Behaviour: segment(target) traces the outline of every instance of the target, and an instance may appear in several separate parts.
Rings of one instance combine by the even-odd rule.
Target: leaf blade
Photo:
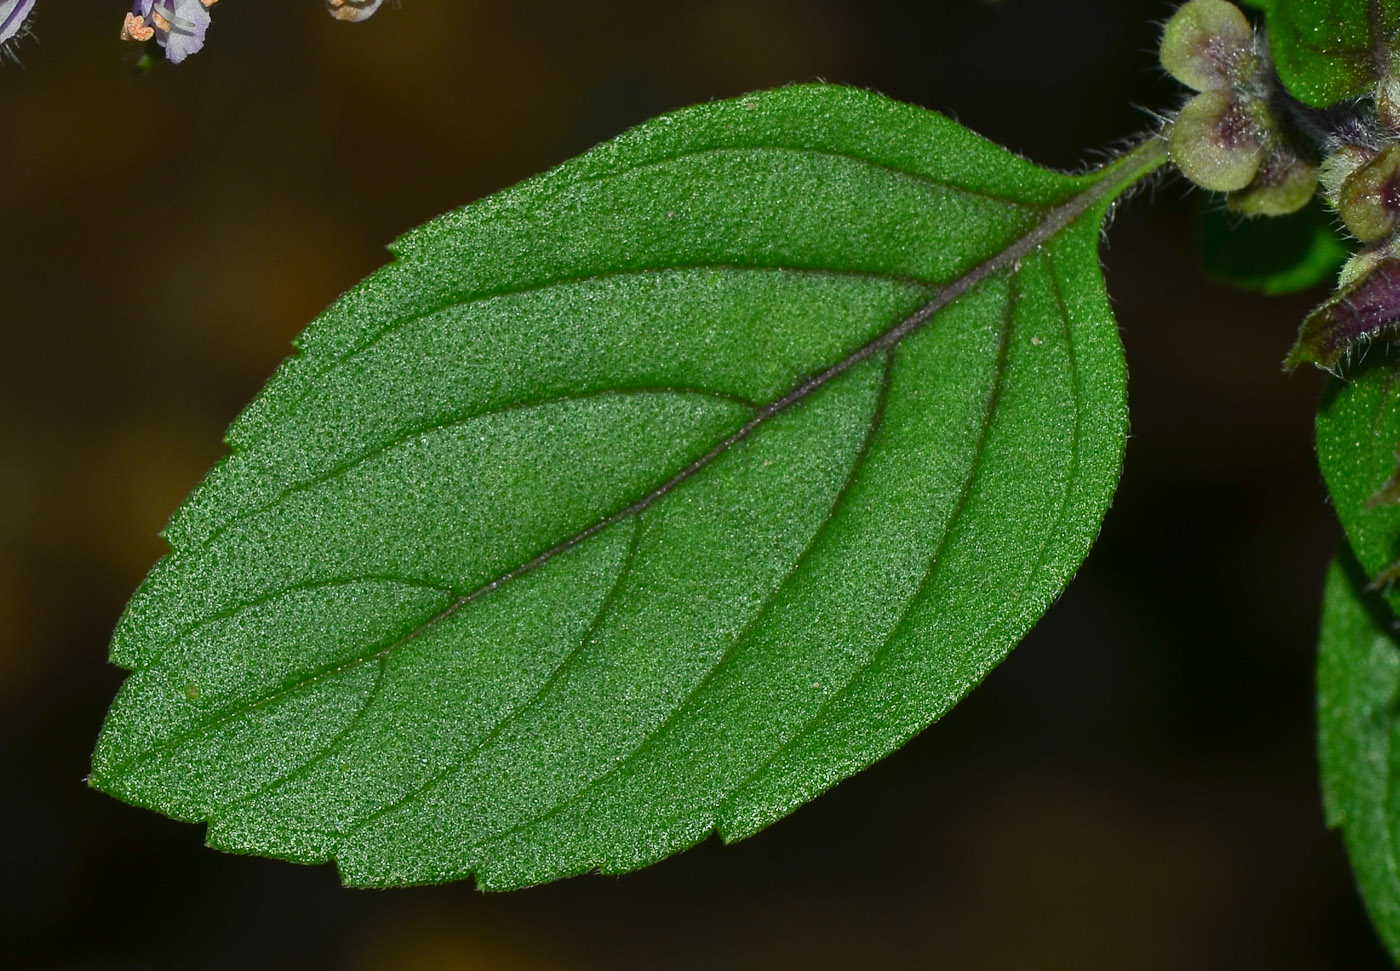
[[[1316,420],[1316,443],[1320,469],[1354,555],[1368,575],[1375,577],[1396,560],[1400,528],[1400,507],[1371,500],[1393,475],[1400,441],[1400,373],[1377,351],[1355,366],[1345,379],[1330,379]],[[1400,597],[1393,590],[1388,597],[1393,609],[1400,604]]]
[[[1330,568],[1325,588],[1318,661],[1318,709],[1320,773],[1329,826],[1342,831],[1357,883],[1375,928],[1393,957],[1400,961],[1400,880],[1395,841],[1397,757],[1395,703],[1400,690],[1400,647],[1394,636],[1394,616],[1373,592],[1367,593],[1367,578],[1353,557],[1344,552]]]
[[[665,117],[511,193],[435,223],[399,244],[399,260],[328,311],[230,435],[235,449],[167,531],[173,548],[134,598],[114,640],[113,659],[135,669],[103,730],[92,776],[98,787],[185,818],[209,818],[212,843],[310,862],[336,858],[347,881],[377,885],[476,876],[484,886],[515,886],[600,866],[623,870],[662,856],[719,825],[722,801],[765,769],[775,746],[816,745],[820,754],[753,804],[767,820],[891,748],[960,698],[1032,623],[1082,560],[1115,485],[1126,423],[1121,352],[1098,274],[1098,229],[1115,195],[1161,161],[1160,145],[1117,168],[1076,178],[1040,171],[936,116],[844,88],[785,89]],[[895,616],[878,594],[912,597],[969,502],[980,510],[963,555],[975,579],[976,544],[1005,531],[984,579],[1015,593],[1004,619],[975,598],[955,628],[948,666],[962,674],[919,699],[854,757],[803,721],[859,669]],[[208,625],[265,601],[288,613],[295,584],[366,583],[370,576],[419,589],[438,609],[427,621],[402,607],[361,610],[358,648],[326,660],[304,643],[212,645]],[[302,698],[353,670],[306,754],[282,752],[254,767],[238,739],[266,739],[313,703]],[[871,619],[842,651],[831,637],[830,595],[856,586],[840,543],[865,545],[861,608]],[[254,708],[236,658],[270,650],[288,685]],[[204,716],[222,719],[198,740],[175,737],[165,716],[191,684]],[[1031,525],[1041,489],[1074,514],[1067,530],[1002,529],[1009,508]],[[483,285],[484,245],[514,239],[502,269],[518,293]],[[855,501],[899,511],[893,540],[868,508],[861,529],[849,525]],[[1021,417],[998,439],[991,420],[1005,396]],[[616,264],[605,278],[575,272],[610,250]],[[995,475],[976,478],[985,443],[996,440]],[[930,630],[899,641],[902,670]],[[1043,565],[1020,554],[1050,537],[1055,547]],[[747,701],[748,676],[782,689]],[[133,745],[165,770],[131,770]],[[732,149],[738,133],[779,150]],[[407,295],[394,273],[430,287]],[[988,643],[963,657],[970,630]],[[528,275],[563,274],[556,287]],[[398,300],[392,315],[365,311]]]
[[[1270,45],[1278,74],[1288,91],[1306,104],[1323,107],[1366,94],[1389,69],[1390,50],[1400,23],[1400,5],[1391,0],[1266,0]]]

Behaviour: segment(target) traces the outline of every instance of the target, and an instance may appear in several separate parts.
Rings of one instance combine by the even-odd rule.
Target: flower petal
[[[0,0],[0,45],[19,35],[24,26],[28,15],[32,12],[37,0]]]
[[[382,4],[382,0],[326,0],[327,9],[331,16],[340,20],[354,22],[364,20],[373,15]]]

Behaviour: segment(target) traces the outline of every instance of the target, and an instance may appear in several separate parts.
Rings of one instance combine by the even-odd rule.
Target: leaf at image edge
[[[1400,554],[1400,504],[1373,501],[1395,475],[1400,444],[1400,372],[1388,343],[1380,341],[1361,347],[1342,378],[1329,379],[1316,420],[1316,443],[1319,465],[1338,518],[1345,531],[1352,552],[1368,576],[1375,578],[1394,564]],[[1400,592],[1392,584],[1386,594],[1392,609],[1400,609]]]
[[[1333,227],[1334,218],[1317,198],[1299,212],[1279,217],[1248,219],[1224,210],[1218,202],[1204,199],[1198,204],[1197,229],[1201,261],[1210,277],[1230,285],[1274,296],[1298,292],[1332,282],[1347,257],[1347,248]]]
[[[1119,167],[1076,178],[1038,170],[937,115],[855,90],[808,85],[685,110],[647,124],[548,175],[432,223],[318,323],[316,370],[278,371],[303,389],[263,412],[202,493],[234,510],[203,536],[181,538],[131,601],[113,655],[134,669],[103,728],[91,780],[100,789],[184,819],[209,820],[212,845],[307,862],[336,859],[346,882],[379,886],[475,877],[483,887],[514,887],[589,870],[633,870],[693,844],[717,827],[730,839],[753,832],[902,743],[974,687],[1043,612],[1086,555],[1117,481],[1127,421],[1121,349],[1098,269],[1098,232],[1115,196],[1163,160],[1159,144]],[[557,278],[493,287],[462,274],[525,267],[550,258]],[[450,298],[430,304],[392,281],[417,274]],[[385,307],[398,323],[363,318],[362,306]],[[337,319],[371,338],[338,337]],[[610,273],[587,262],[612,252]]]
[[[1400,4],[1392,0],[1266,0],[1265,4],[1271,51],[1278,74],[1288,91],[1306,104],[1322,108],[1369,92],[1379,76],[1376,52],[1393,37],[1400,22]],[[1371,27],[1374,22],[1385,35],[1378,46]]]
[[[1393,743],[1397,729],[1394,708],[1400,687],[1400,647],[1394,635],[1394,617],[1379,597],[1366,591],[1368,580],[1350,554],[1344,551],[1330,568],[1325,587],[1317,675],[1318,740],[1321,781],[1329,826],[1341,829],[1358,886],[1377,931],[1393,957],[1400,962],[1400,880],[1394,844]]]

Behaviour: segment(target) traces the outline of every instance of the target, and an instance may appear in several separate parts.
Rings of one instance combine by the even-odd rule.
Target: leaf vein
[[[319,378],[370,347],[389,334],[422,319],[452,308],[483,300],[548,289],[552,287],[634,274],[693,268],[752,269],[897,280],[927,287],[943,286],[943,281],[929,281],[898,274],[887,274],[874,271],[776,265],[745,266],[740,264],[702,262],[694,265],[676,264],[660,267],[633,268],[552,280],[524,286],[482,290],[467,296],[455,296],[432,308],[403,318],[369,336],[368,340],[316,369],[315,377]],[[1057,208],[1022,201],[880,162],[856,154],[835,151],[758,145],[754,146],[722,146],[682,152],[657,158],[572,182],[551,195],[552,200],[568,189],[599,182],[695,157],[723,154],[781,153],[842,159],[896,176],[973,198],[981,198],[1027,212],[1048,216]],[[308,387],[285,407],[293,409],[315,391],[315,383],[308,382]]]
[[[213,719],[166,739],[138,754],[103,775],[105,780],[117,780],[127,775],[138,765],[153,757],[170,751],[188,742],[217,730],[239,718],[271,705],[317,682],[322,678],[349,670],[367,662],[383,659],[383,651],[325,665],[308,676],[296,675],[297,680],[289,680],[274,688],[272,693],[245,704],[226,710]]]
[[[908,618],[941,568],[944,553],[967,504],[979,472],[986,445],[999,403],[1006,374],[1006,362],[1015,304],[1019,301],[1018,274],[1013,271],[1009,277],[1010,291],[1003,309],[994,379],[986,400],[971,464],[942,534],[931,555],[923,576],[891,630],[863,664],[858,666],[842,686],[824,699],[810,718],[771,754],[761,766],[741,781],[719,805],[717,816],[751,783],[760,777],[786,752],[804,738],[828,716],[835,706],[880,658],[903,630]]]
[[[749,421],[665,482],[636,501],[467,594],[381,650],[341,663],[325,666],[300,681],[214,724],[207,724],[190,736],[201,734],[238,715],[265,706],[315,680],[373,658],[383,658],[494,589],[532,571],[625,518],[638,515],[756,431],[771,418],[788,410],[861,362],[896,345],[968,291],[994,275],[1013,267],[1027,254],[1049,240],[1084,214],[1093,204],[1117,190],[1123,181],[1106,171],[1083,191],[1044,213],[1043,219],[1012,243],[936,292],[924,305],[841,360],[799,382],[792,390],[757,412]],[[1155,137],[1150,148],[1136,164],[1156,167],[1165,156],[1164,142]],[[169,741],[132,760],[131,765],[171,746]],[[935,556],[920,588],[926,584],[938,560]],[[844,691],[827,699],[821,711],[825,711]],[[998,354],[1005,356],[1005,339]],[[972,479],[964,487],[964,501]],[[999,370],[997,390],[1002,376]]]
[[[801,571],[809,556],[836,518],[858,476],[881,424],[888,398],[894,352],[888,349],[875,402],[861,445],[844,477],[830,508],[786,573],[765,597],[752,618],[721,653],[721,657],[694,685],[656,728],[644,736],[638,745],[569,798],[532,818],[518,823],[481,841],[481,845],[498,841],[550,818],[582,799],[608,779],[643,757],[672,724],[685,714],[702,691],[722,672],[737,650],[746,643],[761,621],[767,616],[781,594]]]
[[[923,289],[936,289],[940,283],[905,275],[861,269],[844,269],[828,267],[806,267],[784,264],[742,264],[731,262],[700,261],[691,263],[672,263],[566,276],[529,284],[454,294],[424,310],[398,318],[343,354],[320,367],[302,392],[282,407],[284,414],[296,409],[318,390],[315,381],[367,352],[379,343],[399,331],[444,312],[478,304],[575,285],[597,283],[632,277],[663,276],[671,273],[698,270],[749,273],[777,273],[824,278],[849,278],[901,283]],[[248,450],[234,443],[229,454],[242,454]]]
[[[548,678],[533,695],[507,714],[480,740],[454,758],[450,764],[444,767],[417,789],[398,798],[357,820],[346,829],[333,834],[343,839],[352,835],[379,818],[400,807],[418,801],[476,754],[492,743],[508,725],[525,716],[537,706],[548,692],[574,665],[584,647],[593,639],[606,616],[610,613],[633,566],[643,530],[640,514],[634,521],[634,526],[628,549],[618,575],[585,632],[576,644],[553,670]]]
[[[456,596],[458,591],[426,580],[420,580],[389,574],[379,574],[298,582],[260,595],[209,615],[192,625],[180,629],[163,649],[129,670],[133,672],[147,670],[158,666],[170,647],[211,625],[291,594],[325,588],[371,582],[395,583],[438,592],[448,596]]]
[[[709,397],[734,403],[753,411],[759,411],[760,405],[739,395],[713,389],[681,386],[641,386],[637,387],[605,388],[524,400],[443,418],[425,426],[416,426],[394,439],[332,467],[313,477],[291,485],[260,506],[246,510],[223,524],[196,546],[180,548],[179,553],[189,555],[206,549],[222,535],[242,522],[273,509],[291,496],[326,483],[387,452],[416,438],[478,420],[555,404],[615,396],[675,394]]]

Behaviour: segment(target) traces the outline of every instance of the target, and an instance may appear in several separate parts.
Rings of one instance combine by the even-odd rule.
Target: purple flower
[[[1388,245],[1364,249],[1351,260],[1343,271],[1343,284],[1330,299],[1312,311],[1303,322],[1296,344],[1284,364],[1290,370],[1302,363],[1311,363],[1339,377],[1342,366],[1350,360],[1357,349],[1370,342],[1394,333],[1400,322],[1400,260],[1388,252]]]
[[[327,11],[335,18],[346,21],[361,21],[373,15],[382,4],[382,0],[326,0]]]
[[[154,39],[164,51],[167,61],[178,63],[202,48],[211,18],[208,9],[218,0],[134,0],[130,12],[125,15],[121,33],[121,39],[143,43]],[[334,18],[346,21],[362,21],[373,15],[383,5],[383,0],[325,0],[327,10]],[[20,29],[25,17],[38,0],[0,0],[0,44]]]
[[[37,0],[0,0],[0,46],[20,35],[24,28],[28,16],[32,11]]]
[[[171,63],[178,63],[202,48],[210,17],[207,8],[217,0],[135,0],[131,12],[126,15],[121,34],[123,39],[144,42],[154,37]]]

